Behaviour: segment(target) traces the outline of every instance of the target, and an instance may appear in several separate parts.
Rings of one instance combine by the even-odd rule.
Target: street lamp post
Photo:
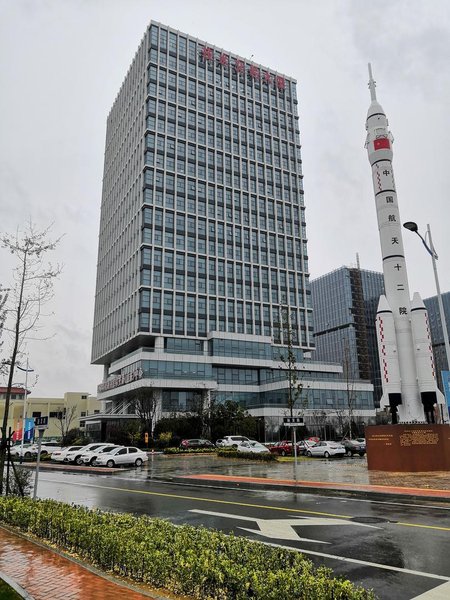
[[[438,258],[438,256],[435,250],[432,240],[430,225],[427,225],[427,231],[425,238],[419,233],[417,224],[414,222],[407,222],[402,225],[407,229],[417,234],[420,238],[427,251],[430,255],[432,259],[437,295],[438,304],[444,340],[445,349],[447,361],[447,368],[450,369],[450,346],[446,320],[441,294],[436,262]],[[428,244],[426,239],[428,235]]]
[[[26,416],[27,402],[28,388],[27,390],[28,384],[28,372],[33,372],[33,369],[29,369],[29,360],[27,354],[26,368],[21,367],[18,365],[16,365],[18,369],[25,372],[25,380],[24,401],[23,405],[22,426],[22,430],[21,449],[20,453],[21,461],[23,458],[23,452],[25,432]]]

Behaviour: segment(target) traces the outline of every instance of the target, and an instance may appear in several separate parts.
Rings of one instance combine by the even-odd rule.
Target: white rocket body
[[[444,397],[437,388],[428,322],[427,310],[417,292],[411,304],[403,245],[401,224],[392,163],[393,154],[392,147],[393,138],[388,128],[388,121],[383,109],[376,99],[375,86],[369,65],[370,80],[369,85],[372,101],[367,114],[366,128],[367,132],[366,145],[371,166],[382,254],[385,289],[385,296],[381,296],[377,313],[377,333],[383,391],[380,408],[388,408],[393,412],[398,412],[398,421],[403,423],[426,422],[425,409],[429,413],[434,404],[445,404]]]

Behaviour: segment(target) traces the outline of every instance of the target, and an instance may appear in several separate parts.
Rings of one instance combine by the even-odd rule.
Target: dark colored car
[[[211,442],[205,439],[183,439],[180,444],[180,448],[184,449],[199,448],[211,448],[211,449],[215,448],[215,445]]]
[[[342,445],[344,445],[345,449],[345,455],[350,457],[356,454],[362,457],[366,452],[366,446],[365,439],[363,438],[349,439],[351,438],[343,438],[341,441]]]
[[[288,440],[284,440],[274,444],[273,446],[269,448],[271,453],[283,456],[292,456],[294,455],[292,442]],[[297,445],[297,456],[305,455],[308,449],[308,442],[303,441],[299,441],[296,445]]]

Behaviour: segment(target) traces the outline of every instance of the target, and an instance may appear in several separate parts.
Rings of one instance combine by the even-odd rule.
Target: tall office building
[[[443,387],[441,371],[448,371],[449,367],[446,354],[442,325],[437,296],[434,296],[423,300],[428,312],[428,313],[434,358],[438,385],[440,390],[443,391]],[[450,292],[442,293],[442,300],[444,309],[444,313],[450,337]]]
[[[343,267],[311,281],[316,349],[313,356],[316,360],[337,362],[344,365],[344,369],[352,379],[371,380],[374,386],[374,398],[378,407],[382,392],[375,324],[377,308],[380,295],[384,293],[384,282],[382,273],[355,268]]]
[[[280,371],[280,354],[288,329],[297,360],[307,374],[317,405],[331,405],[343,389],[338,366],[303,364],[304,354],[312,349],[312,309],[309,283],[296,86],[295,79],[152,21],[147,30],[108,117],[100,227],[92,363],[104,365],[104,380],[98,390],[98,397],[107,401],[110,412],[125,413],[136,389],[150,387],[159,396],[161,412],[189,410],[195,395],[215,393],[218,400],[234,399],[258,415],[279,414],[286,403],[286,379]],[[371,389],[363,386],[358,392],[363,408],[370,408]],[[321,393],[320,382],[334,379],[325,392]]]

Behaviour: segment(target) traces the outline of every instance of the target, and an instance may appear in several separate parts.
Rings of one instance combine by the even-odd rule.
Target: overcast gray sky
[[[55,315],[45,319],[45,332],[57,334],[51,341],[29,343],[30,363],[39,375],[34,396],[60,396],[66,391],[87,391],[94,394],[103,374],[101,368],[90,366],[90,358],[106,117],[149,21],[154,19],[216,45],[296,78],[298,89],[310,270],[313,278],[346,264],[355,264],[358,252],[363,269],[381,270],[381,257],[370,169],[365,149],[365,119],[369,101],[367,62],[372,62],[379,100],[386,111],[394,138],[394,166],[402,221],[416,220],[424,232],[427,222],[431,224],[443,292],[449,290],[450,256],[449,216],[450,172],[449,110],[450,102],[450,3],[446,0],[395,0],[371,2],[344,0],[226,0],[0,0],[0,162],[1,194],[0,231],[12,232],[29,218],[41,228],[52,222],[54,235],[66,234],[54,257],[65,265],[52,306]],[[415,235],[404,231],[411,293],[417,290],[425,297],[435,294],[431,260]],[[7,285],[11,279],[8,257],[0,253],[0,282]]]

